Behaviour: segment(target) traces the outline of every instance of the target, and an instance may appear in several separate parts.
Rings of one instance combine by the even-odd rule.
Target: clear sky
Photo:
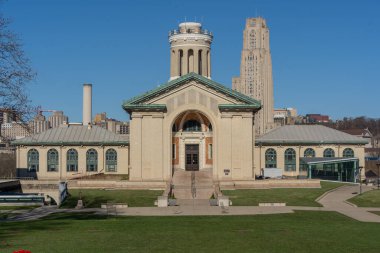
[[[242,33],[247,17],[261,16],[265,18],[271,34],[270,41],[273,66],[275,108],[296,107],[299,114],[316,113],[327,114],[336,119],[348,116],[380,117],[380,0],[348,0],[258,0],[210,1],[202,0],[174,1],[70,0],[13,0],[0,3],[1,12],[12,21],[11,27],[22,39],[25,51],[37,73],[37,79],[29,84],[29,93],[34,105],[40,105],[45,109],[63,110],[72,122],[80,122],[82,117],[82,83],[93,83],[93,113],[106,112],[109,117],[128,121],[128,114],[121,109],[122,101],[156,87],[169,80],[169,54],[168,31],[175,28],[183,21],[201,21],[204,28],[214,32],[214,41],[212,45],[212,79],[231,88],[231,77],[240,74],[240,56],[242,48]]]

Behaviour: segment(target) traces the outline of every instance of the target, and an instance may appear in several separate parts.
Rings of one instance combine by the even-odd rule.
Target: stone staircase
[[[176,199],[181,200],[188,200],[192,199],[203,200],[208,200],[212,195],[214,191],[212,176],[212,170],[193,171],[195,172],[180,170],[176,170],[174,173],[172,182],[173,184],[173,192]]]

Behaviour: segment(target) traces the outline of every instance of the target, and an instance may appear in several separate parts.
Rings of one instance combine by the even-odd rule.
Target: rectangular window
[[[172,159],[176,159],[176,144],[172,144]]]
[[[208,159],[212,159],[213,154],[212,145],[213,144],[209,144],[208,147]]]

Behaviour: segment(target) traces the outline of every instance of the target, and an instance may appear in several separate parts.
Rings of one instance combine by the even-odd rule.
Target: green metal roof
[[[187,83],[192,80],[195,80],[201,83],[210,88],[244,103],[246,105],[228,105],[231,106],[245,106],[250,105],[252,108],[257,109],[261,108],[261,103],[258,101],[245,95],[226,87],[225,86],[193,72],[192,72],[185,75],[161,85],[157,88],[147,92],[139,96],[137,96],[123,102],[123,109],[129,112],[130,110],[139,107],[134,107],[131,105],[137,105],[160,95],[167,92],[172,89],[180,86]],[[148,106],[147,104],[143,106]]]

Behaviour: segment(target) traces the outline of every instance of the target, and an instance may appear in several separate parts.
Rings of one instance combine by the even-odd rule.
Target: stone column
[[[183,71],[182,75],[184,75],[188,73],[188,68],[189,70],[188,66],[189,62],[188,55],[188,49],[186,49],[188,48],[184,49],[183,54],[183,69],[182,73]]]
[[[170,77],[172,78],[176,75],[175,70],[175,51],[171,49],[170,50]]]
[[[211,55],[210,57],[211,52],[209,49],[207,56],[208,56],[207,59],[207,67],[208,65],[207,70],[208,70],[207,77],[211,79]]]
[[[181,74],[181,68],[183,68],[183,66],[181,60],[182,60],[181,57],[181,52],[178,48],[178,50],[176,50],[176,60],[177,58],[175,65],[176,63],[176,76],[180,76]]]
[[[202,64],[202,75],[206,77],[207,77],[207,63],[208,65],[207,61],[208,63],[207,58],[207,54],[206,50],[202,50],[202,54],[201,58]]]
[[[193,52],[194,52],[194,72],[198,74],[200,74],[199,71],[199,49],[197,48],[195,48]]]

